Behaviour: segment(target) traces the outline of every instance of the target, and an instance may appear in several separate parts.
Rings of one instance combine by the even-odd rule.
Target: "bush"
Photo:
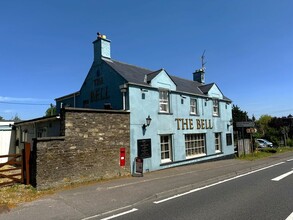
[[[287,142],[287,146],[293,147],[293,139],[288,139]]]
[[[278,151],[276,149],[272,148],[260,148],[259,151],[270,153],[275,153]]]

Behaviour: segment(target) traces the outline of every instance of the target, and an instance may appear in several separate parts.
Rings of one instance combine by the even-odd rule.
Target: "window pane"
[[[168,91],[159,91],[159,108],[160,106],[159,111],[162,112],[169,112],[169,96]]]
[[[226,134],[226,138],[227,146],[230,145],[232,145],[232,135],[233,134],[230,133]]]
[[[198,155],[205,154],[206,147],[205,144],[205,134],[186,134],[185,137],[185,141],[186,155],[187,157],[194,156]]]
[[[170,162],[171,160],[171,135],[161,135],[160,139],[161,141],[161,161],[164,162]]]
[[[213,115],[215,116],[219,116],[219,103],[217,99],[214,99],[213,102]]]
[[[221,151],[221,133],[215,133],[215,151]]]
[[[197,114],[197,100],[195,99],[190,99],[190,113],[195,114]]]

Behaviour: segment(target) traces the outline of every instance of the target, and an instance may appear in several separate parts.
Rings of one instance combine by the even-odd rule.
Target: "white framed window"
[[[185,134],[185,144],[186,154],[186,158],[190,158],[194,157],[205,156],[206,154],[206,135],[203,133],[199,133],[201,134]]]
[[[219,116],[219,103],[218,99],[213,99],[213,116]]]
[[[28,132],[26,128],[23,132],[22,130],[22,140],[21,138],[22,142],[27,142],[28,140]]]
[[[198,114],[197,109],[197,99],[191,98],[190,101],[190,114]]]
[[[161,135],[160,137],[161,153],[161,163],[171,162],[172,160],[172,148],[171,135]]]
[[[160,90],[159,93],[159,110],[160,112],[169,113],[169,92],[166,90]]]
[[[215,152],[221,152],[222,149],[221,144],[222,146],[221,141],[221,133],[215,133]]]

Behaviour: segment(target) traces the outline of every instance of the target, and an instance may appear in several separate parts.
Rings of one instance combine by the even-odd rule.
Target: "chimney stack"
[[[97,35],[97,39],[93,42],[94,46],[94,61],[99,61],[103,57],[111,59],[111,49],[110,47],[111,41],[106,38],[106,35],[100,34],[98,31]]]
[[[196,81],[200,83],[205,84],[205,75],[204,77],[205,72],[205,68],[200,68],[202,69],[196,70],[193,74],[193,81]]]
[[[202,84],[205,84],[205,74],[204,76],[205,70],[205,66],[206,62],[204,61],[205,57],[205,49],[201,57],[201,61],[202,67],[198,70],[196,70],[193,74],[193,81],[196,81]]]

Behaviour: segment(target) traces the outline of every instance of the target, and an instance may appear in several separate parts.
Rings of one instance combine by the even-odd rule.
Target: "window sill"
[[[208,155],[204,153],[202,154],[198,154],[190,156],[186,156],[186,159],[194,159],[195,158],[207,156]]]
[[[173,113],[167,112],[158,112],[158,114],[165,115],[173,115]]]
[[[161,160],[161,164],[172,163],[172,160],[170,159],[163,159],[165,160]]]
[[[194,160],[194,159],[207,158],[207,159],[202,161],[198,161],[194,163],[200,163],[205,162],[210,160],[208,158],[214,156],[223,154],[223,152],[219,152],[221,153],[217,153],[209,155],[200,156],[186,159],[185,160],[173,161],[168,162],[164,163],[161,163],[160,166],[162,166],[162,167],[175,164],[182,163]],[[213,160],[216,158],[211,159]]]

